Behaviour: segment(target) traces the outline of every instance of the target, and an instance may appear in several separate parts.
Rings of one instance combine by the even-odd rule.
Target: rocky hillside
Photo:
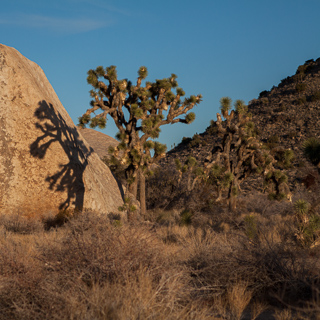
[[[302,145],[305,140],[310,137],[320,137],[320,59],[306,61],[304,65],[299,66],[295,74],[284,79],[270,90],[261,92],[258,98],[249,102],[248,109],[252,114],[254,122],[258,129],[259,134],[263,142],[272,146],[278,145],[294,151],[295,155],[292,168],[287,171],[290,181],[292,187],[296,186],[303,178],[306,174],[314,169],[303,156]],[[185,161],[190,154],[198,160],[202,162],[209,153],[217,140],[215,129],[215,123],[213,122],[202,134],[195,135],[191,138],[184,138],[182,142],[168,153],[166,158],[162,160],[161,165],[172,165],[175,158]]]

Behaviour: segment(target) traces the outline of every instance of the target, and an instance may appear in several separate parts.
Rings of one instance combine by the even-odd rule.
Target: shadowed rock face
[[[0,213],[15,213],[19,212],[31,215],[44,214],[49,211],[56,212],[62,209],[71,209],[75,208],[92,209],[99,212],[116,212],[118,207],[123,203],[120,189],[109,169],[82,137],[59,100],[48,80],[40,67],[23,56],[14,49],[0,44],[0,209]]]

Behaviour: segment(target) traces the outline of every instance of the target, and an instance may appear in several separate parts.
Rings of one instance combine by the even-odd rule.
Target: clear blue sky
[[[320,0],[314,0],[163,0],[125,0],[121,1],[111,0],[14,0],[6,1],[2,0],[0,16],[0,43],[14,47],[27,57],[41,66],[66,109],[75,123],[88,107],[90,99],[88,92],[91,88],[86,82],[87,71],[100,65],[106,66],[117,65],[119,78],[136,79],[138,68],[143,65],[148,67],[150,81],[167,77],[174,73],[178,75],[178,82],[188,95],[201,93],[204,101],[194,109],[197,117],[194,123],[190,125],[181,124],[163,127],[159,140],[170,146],[181,141],[181,137],[203,132],[219,110],[219,99],[223,96],[229,96],[233,99],[243,99],[246,103],[257,97],[262,90],[268,90],[286,76],[294,74],[298,66],[307,60],[320,57]],[[104,133],[114,136],[117,131],[110,118]]]

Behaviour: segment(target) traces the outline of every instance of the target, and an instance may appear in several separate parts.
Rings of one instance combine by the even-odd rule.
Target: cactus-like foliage
[[[302,199],[298,199],[294,204],[294,209],[296,214],[300,217],[307,215],[308,212],[310,207],[310,204],[306,201]]]
[[[205,168],[209,182],[217,187],[218,195],[218,200],[223,200],[223,193],[227,193],[230,209],[233,210],[236,208],[236,200],[237,196],[241,190],[240,186],[242,181],[252,174],[259,174],[265,176],[266,186],[268,187],[273,198],[280,200],[281,198],[290,196],[291,194],[287,184],[287,176],[275,168],[276,159],[272,156],[271,152],[265,149],[257,137],[257,132],[251,118],[251,115],[247,113],[247,108],[242,100],[235,101],[235,111],[231,109],[231,98],[225,97],[220,100],[222,116],[217,112],[216,130],[219,137],[219,143],[215,145],[211,153],[206,159]],[[286,158],[292,158],[291,152]],[[223,122],[222,115],[225,119]]]
[[[320,235],[320,219],[319,215],[314,213],[310,204],[306,201],[302,199],[298,199],[294,204],[294,209],[296,216],[296,230],[295,235],[297,240],[300,244],[304,246],[308,246],[312,247],[316,243],[318,242]]]
[[[205,173],[202,166],[198,164],[197,160],[193,157],[189,156],[185,162],[183,166],[182,165],[179,159],[177,157],[175,160],[176,169],[179,175],[178,182],[178,184],[180,184],[183,175],[184,173],[187,177],[187,188],[188,192],[191,192],[194,188],[198,181],[203,180],[205,176]]]
[[[303,148],[305,156],[309,159],[311,163],[317,166],[319,166],[320,160],[320,143],[319,139],[315,138],[316,137],[311,137],[303,143]]]
[[[190,124],[195,118],[195,114],[189,111],[201,101],[202,95],[193,96],[180,100],[185,93],[182,89],[178,87],[177,77],[174,73],[168,78],[161,79],[154,82],[146,82],[143,87],[142,81],[148,76],[148,69],[144,66],[140,67],[136,84],[132,84],[130,81],[118,79],[116,67],[112,66],[105,68],[100,66],[93,70],[89,70],[87,80],[94,88],[89,92],[93,99],[90,103],[91,107],[79,119],[79,125],[83,127],[87,126],[102,128],[106,126],[107,117],[110,116],[114,121],[119,131],[117,135],[120,144],[110,151],[113,157],[125,168],[125,174],[129,190],[137,198],[137,186],[139,182],[141,208],[142,214],[145,210],[145,175],[149,170],[152,164],[156,162],[165,155],[166,146],[151,140],[159,137],[160,127],[166,124],[183,123]]]

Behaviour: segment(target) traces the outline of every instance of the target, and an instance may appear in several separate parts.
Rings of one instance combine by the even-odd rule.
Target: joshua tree
[[[187,191],[190,192],[193,190],[197,182],[204,179],[205,175],[204,171],[202,167],[203,166],[199,166],[197,161],[194,157],[190,156],[189,156],[187,160],[185,162],[183,166],[178,158],[175,159],[176,170],[177,170],[179,178],[178,179],[178,185],[180,185],[182,178],[183,174],[187,174]]]
[[[114,162],[118,161],[124,168],[129,191],[137,198],[137,192],[138,180],[140,185],[140,192],[141,214],[145,213],[146,209],[145,202],[145,176],[150,170],[151,165],[164,156],[166,151],[166,146],[152,140],[159,137],[160,127],[166,124],[183,123],[190,124],[195,118],[195,114],[189,111],[201,101],[202,95],[192,96],[181,101],[185,93],[182,89],[178,87],[177,76],[173,74],[168,78],[146,83],[142,86],[142,82],[147,76],[147,68],[143,66],[139,68],[137,81],[135,85],[125,79],[118,80],[115,66],[104,68],[100,66],[93,70],[89,70],[87,81],[94,87],[90,92],[92,97],[91,106],[79,120],[80,127],[89,124],[93,128],[97,126],[104,129],[108,114],[112,117],[119,131],[117,137],[120,143],[117,147],[110,149]],[[95,114],[96,110],[100,113]]]
[[[211,153],[206,160],[206,171],[210,182],[217,187],[218,193],[218,200],[222,200],[223,191],[227,189],[227,197],[230,209],[233,210],[236,208],[236,198],[240,190],[241,182],[246,179],[249,175],[257,173],[264,176],[267,186],[271,188],[271,196],[276,199],[280,199],[291,194],[287,184],[287,178],[280,170],[275,170],[274,165],[277,161],[266,148],[264,149],[262,144],[256,137],[257,133],[254,124],[251,120],[251,116],[247,111],[247,107],[242,100],[235,101],[235,110],[230,111],[232,107],[230,98],[225,97],[220,99],[221,107],[221,113],[225,120],[223,122],[221,115],[217,112],[216,130],[219,137],[219,143],[215,145]]]

